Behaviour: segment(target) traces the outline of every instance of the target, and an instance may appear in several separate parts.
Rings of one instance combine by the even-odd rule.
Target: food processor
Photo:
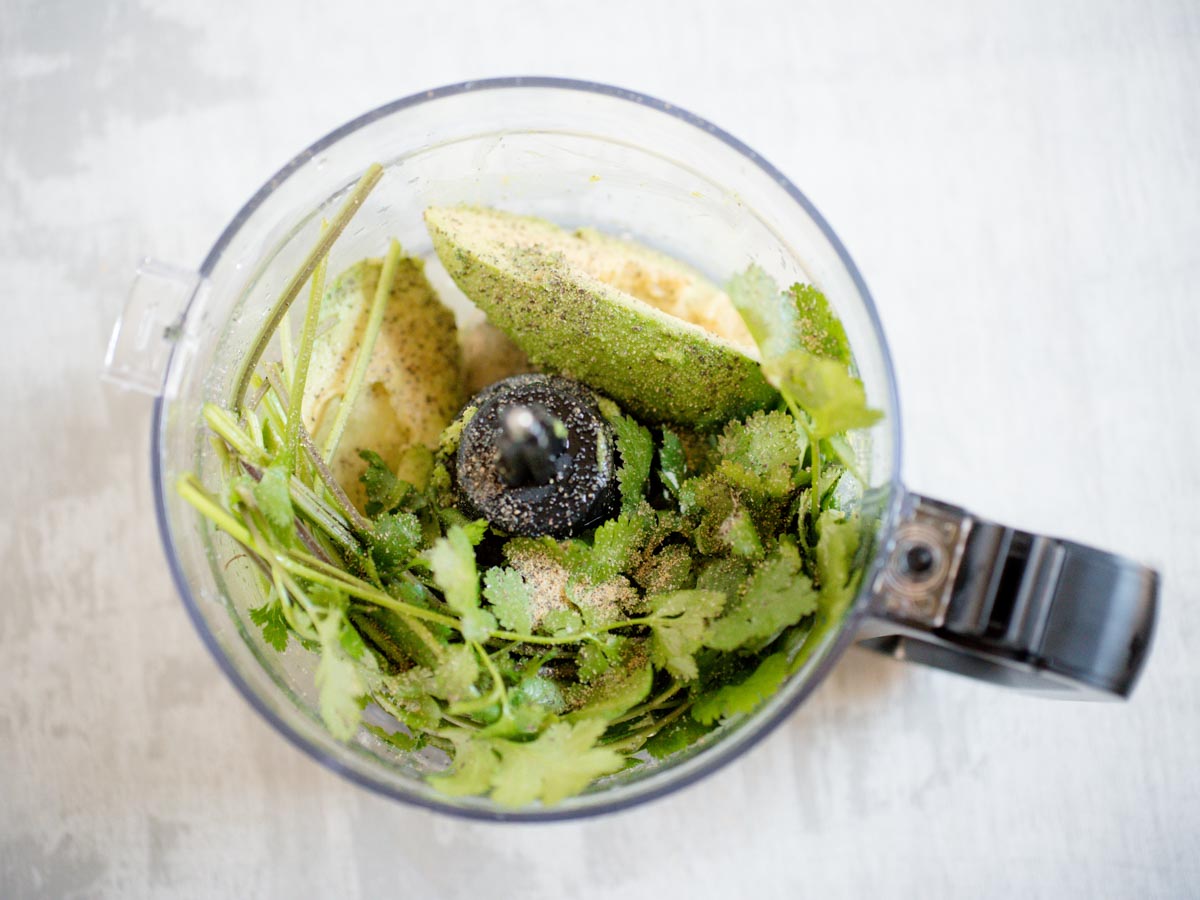
[[[144,260],[109,349],[107,378],[154,396],[151,453],[156,506],[166,557],[181,597],[202,639],[238,690],[281,734],[326,766],[386,796],[445,812],[501,821],[563,819],[616,810],[676,790],[735,758],[779,724],[819,684],[851,643],[1003,685],[1047,695],[1099,699],[1128,697],[1147,658],[1154,627],[1159,580],[1155,571],[1105,551],[1000,525],[905,489],[901,477],[902,419],[888,346],[866,284],[835,233],[796,186],[754,151],[709,122],[667,103],[617,87],[551,78],[507,78],[451,85],[397,100],[344,124],[287,162],[236,214],[195,270]],[[602,779],[586,792],[553,806],[507,809],[484,797],[446,797],[423,780],[445,764],[434,750],[401,753],[364,729],[344,744],[322,727],[312,678],[318,657],[296,646],[281,654],[266,646],[246,611],[262,599],[232,540],[210,528],[175,492],[176,477],[190,471],[215,484],[217,465],[200,413],[204,402],[225,402],[241,361],[278,295],[317,238],[322,223],[371,164],[379,162],[386,174],[331,251],[331,273],[378,252],[390,237],[429,261],[429,275],[464,325],[482,316],[455,289],[436,262],[420,213],[429,206],[466,203],[495,207],[630,237],[691,264],[718,282],[754,262],[780,283],[808,282],[822,290],[844,325],[870,406],[883,412],[880,422],[855,436],[864,485],[861,513],[872,525],[858,596],[846,614],[820,632],[804,665],[758,711],[727,723],[691,748]]]

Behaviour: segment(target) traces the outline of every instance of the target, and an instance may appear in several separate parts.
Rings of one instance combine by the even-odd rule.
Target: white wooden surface
[[[459,0],[453,4],[287,0],[155,4],[0,0],[0,392],[0,573],[0,895],[445,897],[1140,897],[1200,895],[1200,422],[1200,302],[1200,10],[1192,0],[958,3],[612,2],[585,4]],[[227,685],[193,633],[168,580],[151,516],[146,453],[149,404],[97,382],[103,346],[140,253],[194,266],[235,209],[292,152],[359,111],[422,88],[475,76],[551,73],[614,82],[669,99],[716,121],[761,151],[805,189],[846,240],[876,294],[895,351],[904,406],[909,484],[1008,521],[1125,551],[1164,569],[1164,607],[1153,662],[1130,705],[1053,704],[853,652],[812,702],[747,758],[685,793],[600,821],[542,827],[478,826],[398,806],[341,781],[280,740]]]

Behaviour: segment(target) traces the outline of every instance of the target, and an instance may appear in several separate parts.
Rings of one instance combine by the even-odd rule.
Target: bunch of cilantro
[[[177,485],[182,496],[235,542],[262,589],[262,602],[249,611],[267,644],[283,653],[293,642],[320,656],[315,675],[321,718],[334,737],[349,741],[364,729],[404,752],[433,747],[447,754],[447,767],[429,781],[449,795],[487,795],[500,805],[552,804],[588,788],[597,778],[688,748],[727,722],[752,712],[798,670],[854,598],[861,523],[852,509],[857,482],[845,432],[877,420],[853,374],[845,334],[819,291],[799,285],[782,292],[755,267],[733,280],[729,292],[760,348],[763,372],[780,393],[779,406],[727,424],[718,436],[647,428],[606,400],[601,405],[619,440],[621,513],[587,534],[570,540],[510,538],[457,510],[449,468],[462,422],[448,428],[424,484],[399,481],[377,455],[367,452],[365,516],[347,499],[300,422],[300,404],[324,278],[323,261],[317,262],[299,351],[284,347],[283,362],[261,365],[256,357],[230,407],[205,407],[225,482],[215,495],[190,474]],[[547,603],[535,573],[550,574],[557,596]],[[365,724],[363,711],[372,704],[390,725]],[[378,295],[391,293],[382,277]],[[590,602],[600,595],[620,602]]]

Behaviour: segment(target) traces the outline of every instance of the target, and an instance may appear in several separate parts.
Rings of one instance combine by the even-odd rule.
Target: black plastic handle
[[[902,504],[899,523],[882,549],[886,561],[871,586],[870,616],[859,635],[861,645],[887,654],[1020,689],[1094,699],[1128,698],[1148,658],[1156,618],[1160,580],[1157,572],[1128,559],[1073,542],[1029,533],[980,519],[957,507],[909,493]]]

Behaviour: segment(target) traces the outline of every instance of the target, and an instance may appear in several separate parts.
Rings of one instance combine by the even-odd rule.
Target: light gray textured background
[[[1200,422],[1200,301],[1200,10],[1194,1],[737,3],[369,2],[0,2],[0,391],[0,572],[0,895],[571,897],[913,896],[1140,897],[1200,894]],[[848,244],[876,294],[900,371],[910,485],[1014,523],[1125,551],[1162,567],[1166,586],[1155,658],[1130,705],[1048,703],[853,652],[811,703],[744,760],[679,795],[600,821],[535,828],[468,824],[397,806],[341,781],[283,742],[238,697],[196,639],[169,582],[152,520],[146,457],[149,403],[102,387],[97,377],[106,338],[140,253],[194,267],[232,213],[280,163],[324,132],[366,108],[437,83],[518,72],[602,79],[662,96],[718,122],[769,157],[807,191]]]

